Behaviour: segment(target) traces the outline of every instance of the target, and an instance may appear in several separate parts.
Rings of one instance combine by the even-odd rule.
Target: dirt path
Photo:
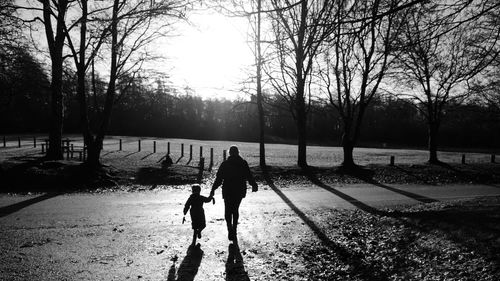
[[[312,272],[310,256],[302,254],[308,245],[330,244],[335,243],[336,251],[341,254],[348,248],[341,239],[333,221],[338,220],[339,210],[346,208],[351,212],[376,213],[384,208],[402,204],[428,203],[480,196],[500,196],[500,188],[495,186],[463,185],[441,186],[394,186],[351,185],[340,187],[294,186],[278,190],[265,185],[258,193],[249,193],[241,206],[238,248],[229,244],[223,218],[223,202],[218,191],[215,205],[205,205],[208,226],[200,240],[200,247],[190,248],[191,231],[189,223],[181,225],[183,204],[189,195],[187,190],[170,190],[128,193],[43,195],[31,196],[0,195],[0,280],[226,280],[310,280]],[[350,254],[348,259],[339,258],[345,268],[329,269],[351,272],[350,268],[363,269],[365,262]],[[368,276],[350,276],[354,279],[377,279],[378,275]],[[201,194],[208,194],[208,188],[204,188]]]

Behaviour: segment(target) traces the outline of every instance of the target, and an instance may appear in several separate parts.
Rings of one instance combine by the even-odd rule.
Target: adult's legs
[[[239,207],[242,200],[242,198],[228,198],[226,199],[225,200],[225,218],[227,226],[228,232],[228,236],[229,240],[234,240],[236,237],[236,228],[238,223],[239,215]]]

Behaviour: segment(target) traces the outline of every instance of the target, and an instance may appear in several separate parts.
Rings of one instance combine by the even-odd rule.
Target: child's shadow
[[[237,242],[233,244],[229,244],[228,253],[228,258],[226,264],[226,281],[248,281],[250,280],[246,271],[245,270],[243,259]]]
[[[191,245],[189,246],[186,255],[179,266],[177,273],[177,279],[176,277],[175,260],[169,270],[168,274],[167,281],[193,281],[197,273],[203,257],[204,252],[200,248],[200,244],[195,245],[197,246]]]

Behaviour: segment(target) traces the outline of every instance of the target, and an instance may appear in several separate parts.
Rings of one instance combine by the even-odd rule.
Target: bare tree
[[[64,115],[63,95],[62,90],[63,62],[64,61],[63,54],[65,38],[65,32],[64,28],[65,22],[65,18],[69,3],[69,0],[60,0],[56,1],[44,0],[40,0],[43,11],[43,21],[51,62],[51,106],[49,132],[49,146],[46,157],[51,160],[56,160],[63,159],[62,144],[63,123]],[[53,23],[55,19],[55,30]]]
[[[292,2],[272,0],[270,9],[267,13],[271,19],[272,30],[275,37],[273,41],[274,57],[267,60],[265,71],[274,90],[285,98],[288,102],[290,111],[296,123],[298,135],[298,154],[297,165],[303,168],[307,167],[307,119],[311,97],[310,87],[312,82],[312,72],[315,59],[321,45],[331,32],[333,27],[330,23],[330,19],[334,17],[335,1],[324,1],[304,0]]]
[[[342,141],[344,156],[342,165],[346,167],[354,167],[353,150],[359,138],[366,109],[378,91],[380,85],[389,67],[390,61],[391,42],[395,33],[397,33],[396,17],[401,17],[400,12],[387,13],[390,11],[396,11],[399,6],[405,4],[400,1],[371,0],[371,1],[338,2],[334,21],[337,22],[335,32],[331,36],[324,53],[324,62],[320,61],[321,68],[319,72],[319,76],[324,85],[323,90],[327,95],[330,104],[334,110],[338,111],[341,118],[343,134]]]
[[[80,106],[82,129],[85,144],[88,149],[88,156],[86,163],[92,167],[98,167],[100,163],[100,154],[102,150],[103,142],[110,120],[113,106],[117,99],[117,83],[120,79],[131,80],[138,72],[145,61],[152,58],[145,48],[157,38],[164,35],[165,28],[169,26],[170,18],[182,18],[188,2],[171,0],[155,1],[144,0],[134,1],[126,1],[114,0],[112,7],[104,5],[94,7],[93,11],[88,11],[87,0],[79,0],[82,15],[70,25],[66,27],[69,47],[76,66],[78,82],[77,93]],[[94,59],[98,56],[105,62],[105,67],[109,69],[109,74],[104,103],[97,113],[98,117],[93,125],[89,116],[89,105],[85,80],[89,67],[92,66],[92,81],[95,81]],[[71,29],[77,26],[81,26],[74,39],[71,35]],[[91,29],[87,30],[88,19],[91,14]],[[73,42],[79,42],[78,50]]]
[[[468,1],[461,5],[455,4],[451,6],[447,1],[430,1],[413,8],[403,24],[403,29],[397,38],[397,51],[396,59],[399,72],[397,76],[398,85],[406,88],[406,97],[412,100],[427,121],[429,158],[429,163],[439,163],[437,152],[438,148],[438,133],[447,105],[451,103],[459,103],[465,100],[468,95],[466,84],[494,60],[498,52],[497,44],[500,33],[498,26],[490,26],[487,15],[496,5],[485,5],[489,1]]]

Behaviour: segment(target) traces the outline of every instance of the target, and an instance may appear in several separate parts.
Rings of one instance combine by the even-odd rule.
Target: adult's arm
[[[252,191],[257,191],[258,187],[258,186],[252,174],[248,164],[247,161],[245,161],[246,177],[247,180],[252,187]]]
[[[191,195],[186,202],[184,208],[183,212],[185,216],[186,215],[191,205]]]
[[[220,166],[216,174],[216,178],[212,186],[211,192],[210,193],[210,197],[213,197],[215,191],[218,187],[222,185],[224,176],[224,161]]]

